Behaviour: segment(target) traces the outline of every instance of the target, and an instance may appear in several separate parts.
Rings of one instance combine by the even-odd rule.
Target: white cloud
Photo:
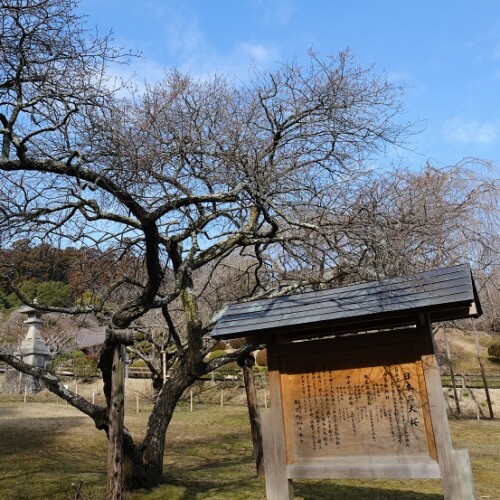
[[[256,67],[260,70],[264,70],[274,64],[279,58],[278,51],[275,47],[257,43],[251,43],[241,42],[233,46],[229,51],[224,53],[216,50],[213,46],[206,46],[204,51],[200,51],[194,52],[186,56],[179,68],[182,71],[190,73],[193,77],[204,79],[216,74],[227,75],[241,81],[246,81],[250,77],[252,67]]]
[[[276,51],[271,47],[262,45],[264,44],[247,43],[240,43],[236,48],[237,51],[247,55],[256,65],[267,64],[275,61],[276,57]]]
[[[443,129],[443,134],[446,140],[450,142],[468,144],[486,144],[494,141],[498,138],[499,127],[497,123],[491,121],[481,122],[477,120],[467,120],[460,117],[455,117],[445,122]]]

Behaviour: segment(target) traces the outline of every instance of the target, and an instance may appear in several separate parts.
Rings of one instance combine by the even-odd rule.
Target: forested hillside
[[[2,269],[0,276],[0,308],[3,312],[8,313],[22,304],[21,296],[32,302],[36,297],[39,304],[53,307],[92,306],[98,303],[107,292],[106,286],[122,269],[136,259],[128,255],[112,251],[104,253],[92,248],[68,248],[60,249],[47,244],[34,245],[25,240],[18,240],[8,248],[0,248],[0,265]]]

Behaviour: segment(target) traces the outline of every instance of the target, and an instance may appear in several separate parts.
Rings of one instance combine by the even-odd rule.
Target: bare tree
[[[161,83],[129,98],[114,96],[106,77],[106,64],[120,54],[109,49],[107,38],[94,38],[84,31],[70,0],[1,0],[0,114],[3,153],[0,159],[0,238],[3,246],[23,237],[54,245],[75,245],[95,248],[95,257],[113,265],[113,273],[97,270],[107,289],[93,289],[97,299],[72,308],[46,308],[71,314],[98,313],[111,329],[138,329],[153,310],[162,321],[160,350],[169,355],[158,383],[158,394],[143,442],[135,443],[125,429],[124,452],[131,463],[128,487],[157,485],[162,473],[166,431],[179,397],[198,377],[254,349],[245,345],[230,355],[207,362],[203,360],[214,344],[208,335],[214,323],[213,313],[232,297],[221,284],[221,275],[238,277],[240,299],[275,296],[312,286],[341,282],[369,253],[366,227],[372,227],[365,208],[371,169],[379,156],[405,139],[409,127],[395,119],[400,107],[400,90],[369,70],[358,67],[349,52],[324,60],[311,53],[307,65],[285,64],[268,74],[258,73],[244,86],[218,76],[200,82],[172,70]],[[94,419],[97,428],[108,431],[107,411],[70,392],[48,372],[28,366],[1,350],[0,359],[44,380],[48,388]],[[111,351],[105,349],[99,359],[108,398],[111,373]],[[134,258],[120,266],[128,255]],[[235,256],[241,259],[234,270]]]
[[[386,172],[365,189],[360,197],[359,204],[362,215],[358,219],[359,227],[351,229],[351,233],[357,236],[359,250],[355,254],[364,253],[360,268],[379,276],[394,276],[417,272],[427,269],[470,262],[477,271],[486,270],[488,265],[500,263],[498,250],[499,226],[498,210],[499,194],[495,172],[488,170],[486,162],[475,159],[468,159],[450,168],[438,169],[429,165],[422,171],[399,170]]]
[[[397,173],[383,179],[371,169],[380,155],[404,140],[410,128],[396,119],[401,91],[370,71],[358,67],[347,51],[324,61],[311,52],[308,65],[284,64],[270,74],[258,73],[244,86],[219,76],[200,82],[172,70],[161,83],[128,98],[115,96],[106,77],[106,65],[120,54],[109,47],[107,38],[90,37],[73,11],[74,3],[68,0],[1,0],[0,114],[3,153],[0,159],[0,243],[5,246],[22,237],[52,245],[88,247],[78,270],[82,291],[91,291],[92,300],[81,300],[73,308],[42,308],[72,314],[96,313],[108,327],[142,332],[132,350],[147,360],[139,341],[147,340],[162,354],[160,363],[149,361],[158,393],[142,443],[135,443],[126,429],[123,438],[125,454],[131,463],[128,487],[157,485],[162,473],[166,431],[179,397],[198,377],[254,349],[246,344],[230,355],[205,362],[206,356],[214,344],[208,335],[221,308],[231,300],[275,296],[310,287],[321,287],[367,277],[398,274],[459,259],[485,215],[474,211],[486,194],[486,184],[476,183],[472,189],[464,189],[463,177],[429,168],[423,174]],[[68,391],[51,373],[28,366],[1,349],[0,359],[44,380],[48,388],[94,419],[97,428],[108,431],[107,411]],[[112,356],[105,348],[99,359],[108,399]],[[469,246],[469,255],[493,255],[487,245]]]

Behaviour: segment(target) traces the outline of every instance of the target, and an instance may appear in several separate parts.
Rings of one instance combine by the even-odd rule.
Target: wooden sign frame
[[[470,500],[475,498],[471,467],[467,450],[453,450],[438,366],[435,357],[429,318],[421,314],[419,325],[414,328],[305,341],[283,342],[276,336],[273,343],[268,343],[269,381],[271,409],[262,415],[266,492],[268,500],[293,499],[293,479],[346,478],[441,478],[445,500]],[[334,333],[322,332],[323,337]]]

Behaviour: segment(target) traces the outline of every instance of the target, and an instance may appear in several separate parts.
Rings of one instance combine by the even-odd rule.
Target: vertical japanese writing
[[[415,368],[410,364],[401,365],[394,361],[391,365],[345,370],[335,370],[325,364],[316,366],[312,363],[306,365],[302,373],[298,374],[290,402],[291,425],[293,426],[296,448],[305,454],[325,456],[332,452],[348,452],[357,443],[371,444],[385,450],[392,447],[398,450],[426,446],[421,400]]]

